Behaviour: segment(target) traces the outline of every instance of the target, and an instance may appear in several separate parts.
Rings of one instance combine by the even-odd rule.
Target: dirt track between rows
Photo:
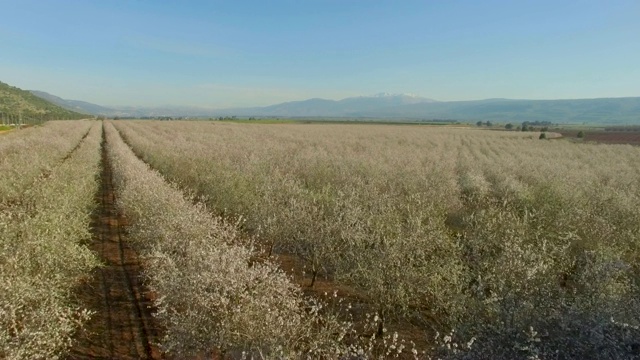
[[[109,160],[103,145],[101,187],[99,196],[100,208],[93,220],[94,238],[91,248],[101,259],[104,265],[95,271],[88,282],[79,289],[79,297],[85,307],[95,312],[84,331],[78,335],[77,342],[72,349],[68,359],[159,359],[163,357],[157,347],[158,328],[152,314],[152,301],[149,291],[143,286],[141,276],[141,261],[137,254],[123,239],[122,233],[127,220],[118,215],[115,205],[115,197]]]

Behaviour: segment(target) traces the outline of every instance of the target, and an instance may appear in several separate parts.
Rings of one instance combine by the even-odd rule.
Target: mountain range
[[[382,93],[370,96],[352,97],[340,100],[331,100],[316,98],[300,101],[287,102],[270,106],[226,109],[211,109],[192,107],[129,107],[111,108],[76,100],[67,100],[39,91],[30,91],[35,95],[45,99],[70,110],[98,115],[129,117],[157,116],[208,117],[232,116],[245,117],[271,117],[356,118],[403,120],[423,120],[446,119],[466,122],[485,121],[506,122],[545,121],[559,123],[640,124],[640,97],[583,99],[567,100],[529,100],[491,99],[471,101],[439,101],[408,94],[394,94]]]

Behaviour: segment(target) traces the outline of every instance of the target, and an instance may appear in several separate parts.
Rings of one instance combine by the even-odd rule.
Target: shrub
[[[26,189],[36,186],[36,183],[44,177],[48,176],[61,161],[68,154],[78,145],[83,137],[87,134],[93,123],[88,121],[51,121],[42,126],[32,127],[16,132],[5,134],[0,142],[0,186],[0,203],[12,202],[19,198]]]
[[[547,341],[548,348],[560,351],[569,345],[575,353],[586,347],[581,336],[571,343],[575,324],[597,324],[607,330],[612,317],[618,323],[624,318],[629,327],[638,326],[638,269],[633,266],[640,258],[635,242],[640,240],[637,175],[640,164],[640,149],[616,146],[579,146],[561,142],[535,142],[532,135],[512,132],[479,132],[460,129],[332,125],[278,126],[209,125],[198,123],[165,124],[128,122],[116,124],[139,155],[183,188],[205,197],[210,210],[231,219],[243,216],[242,230],[257,235],[280,252],[293,253],[307,260],[309,267],[366,295],[377,308],[379,326],[389,319],[422,324],[425,331],[454,329],[464,340],[477,336],[477,340],[501,352],[523,344],[523,332],[553,333],[560,341]],[[629,344],[621,340],[615,346],[623,348]]]
[[[23,144],[33,143],[28,138],[35,135],[34,140],[41,136],[42,145],[20,149],[18,136],[13,138],[11,161],[18,161],[20,154],[34,162],[18,162],[22,168],[12,173],[1,173],[12,184],[23,184],[18,190],[4,195],[11,200],[0,203],[0,293],[0,358],[14,359],[57,358],[64,355],[70,346],[73,334],[89,316],[89,312],[73,301],[72,291],[78,283],[98,262],[95,256],[84,244],[90,240],[90,218],[98,185],[96,178],[99,171],[101,126],[99,122],[85,123],[71,123],[47,124],[46,129],[78,134],[76,126],[86,130],[85,126],[92,126],[86,138],[79,144],[60,134],[26,130],[19,135],[27,137]],[[33,182],[11,176],[38,174],[44,167],[48,172]],[[46,162],[58,160],[54,155],[76,146],[76,150],[60,163]],[[47,136],[53,139],[53,143],[47,143]],[[16,166],[10,163],[2,166]]]
[[[162,344],[164,350],[179,357],[192,356],[217,349],[223,353],[247,353],[256,358],[294,358],[304,355],[316,357],[335,357],[346,352],[347,348],[338,341],[346,334],[348,326],[339,322],[329,314],[323,314],[323,305],[319,302],[308,303],[302,298],[301,293],[277,266],[268,261],[253,262],[254,251],[242,245],[236,228],[209,214],[203,204],[195,204],[175,187],[165,182],[161,176],[135,157],[132,151],[124,144],[113,126],[109,122],[106,127],[107,142],[118,198],[117,205],[130,221],[129,238],[148,260],[146,275],[150,288],[158,292],[158,317],[167,329]]]

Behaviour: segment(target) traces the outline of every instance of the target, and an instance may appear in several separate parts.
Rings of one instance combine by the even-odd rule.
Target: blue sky
[[[64,1],[0,0],[0,81],[26,89],[43,90],[67,99],[83,100],[104,105],[184,105],[217,108],[260,105],[317,97],[333,99],[384,92],[411,93],[439,100],[465,100],[491,98],[547,99],[640,96],[640,0],[580,1],[496,1],[428,1],[320,0],[262,1],[178,1],[138,0]]]

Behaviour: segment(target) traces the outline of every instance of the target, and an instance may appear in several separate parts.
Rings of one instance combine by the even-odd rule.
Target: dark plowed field
[[[584,141],[612,144],[623,144],[640,145],[640,131],[585,131]],[[577,138],[578,131],[560,131],[564,138]]]

